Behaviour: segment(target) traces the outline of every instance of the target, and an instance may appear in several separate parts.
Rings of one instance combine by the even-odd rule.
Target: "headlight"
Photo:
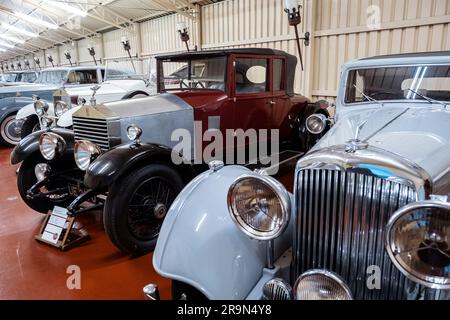
[[[41,134],[39,141],[39,147],[42,155],[46,160],[50,160],[54,159],[57,155],[61,155],[66,147],[66,142],[62,137],[54,133],[49,132]]]
[[[40,120],[41,126],[42,129],[50,127],[52,125],[53,121],[51,118],[47,118],[45,115],[43,118],[42,116]]]
[[[138,140],[142,134],[142,129],[136,125],[130,125],[127,129],[127,137],[132,141]]]
[[[327,124],[327,118],[325,115],[321,114],[313,114],[306,119],[306,127],[309,132],[315,135],[322,133],[326,128]]]
[[[288,193],[284,187],[277,181],[271,177],[256,175],[256,174],[238,178],[229,189],[227,200],[230,214],[233,220],[242,231],[251,237],[258,240],[269,240],[274,239],[281,235],[289,223],[290,211],[290,198]]]
[[[65,102],[61,101],[57,101],[55,107],[55,115],[58,117],[62,116],[65,112],[67,112],[70,108]]]
[[[78,167],[83,171],[87,170],[92,160],[94,159],[101,153],[101,149],[95,144],[87,140],[83,140],[76,143],[74,147],[74,153],[75,161]]]
[[[263,287],[263,292],[262,296],[263,300],[276,301],[293,300],[293,291],[291,286],[287,282],[279,278],[275,278],[268,281]]]
[[[36,114],[40,117],[44,116],[48,110],[49,108],[48,104],[44,101],[40,100],[36,100],[34,103],[34,106]]]
[[[302,274],[297,280],[294,286],[294,293],[296,300],[353,300],[350,290],[344,281],[336,274],[325,270],[311,270]]]
[[[418,283],[431,288],[438,289],[450,289],[450,203],[438,201],[423,201],[410,204],[398,210],[390,219],[386,227],[385,236],[386,248],[392,261],[396,266],[405,276]]]

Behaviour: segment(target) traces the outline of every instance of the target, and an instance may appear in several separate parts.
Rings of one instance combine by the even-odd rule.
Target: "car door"
[[[272,110],[274,102],[272,96],[270,67],[271,63],[271,56],[253,55],[235,55],[233,61],[234,70],[232,78],[233,88],[233,96],[234,130],[242,129],[247,134],[245,139],[235,138],[236,148],[239,150],[249,146],[250,138],[255,135],[250,133],[255,131],[257,139],[266,140],[260,134],[261,129],[272,129]],[[252,142],[257,144],[257,141]]]

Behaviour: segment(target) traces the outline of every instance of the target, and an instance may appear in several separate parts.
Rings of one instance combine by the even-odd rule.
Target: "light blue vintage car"
[[[327,123],[334,122],[333,127],[308,154],[298,161],[295,172],[294,195],[290,194],[280,183],[262,171],[254,172],[239,166],[223,167],[220,162],[211,163],[211,170],[199,176],[187,186],[174,202],[163,224],[153,259],[154,268],[161,275],[173,280],[173,298],[244,299],[296,299],[300,300],[381,299],[448,299],[450,286],[450,205],[447,201],[450,191],[450,52],[386,56],[354,61],[344,65],[336,105],[335,120],[313,115],[308,120],[308,131],[320,134]],[[149,285],[143,291],[151,298],[156,296],[155,285]]]

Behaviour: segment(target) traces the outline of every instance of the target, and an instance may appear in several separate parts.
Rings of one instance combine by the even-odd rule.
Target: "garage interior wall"
[[[376,55],[428,51],[450,50],[450,1],[446,0],[302,0],[303,20],[300,29],[301,34],[310,31],[312,38],[310,47],[302,46],[305,68],[303,73],[298,65],[295,90],[315,100],[324,99],[331,101],[335,100],[340,73],[339,67],[346,61]],[[298,56],[293,29],[288,24],[287,17],[283,10],[283,0],[226,0],[216,3],[196,7],[193,20],[179,14],[172,14],[135,24],[128,30],[114,30],[103,33],[100,37],[75,41],[70,44],[43,51],[36,54],[41,60],[41,65],[50,66],[46,55],[51,53],[57,65],[69,65],[64,56],[64,50],[69,49],[76,64],[92,64],[93,60],[87,49],[88,44],[94,45],[97,59],[101,57],[103,61],[127,56],[121,44],[121,39],[124,35],[130,40],[133,55],[137,53],[143,56],[150,56],[162,53],[186,50],[176,30],[176,23],[184,20],[190,29],[190,48],[207,49],[252,47],[264,47],[284,50]],[[29,56],[30,65],[34,65],[33,58]]]

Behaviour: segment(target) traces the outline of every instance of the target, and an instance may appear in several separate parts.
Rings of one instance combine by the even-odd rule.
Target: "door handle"
[[[272,105],[276,105],[276,102],[274,101],[269,101],[268,104]]]

